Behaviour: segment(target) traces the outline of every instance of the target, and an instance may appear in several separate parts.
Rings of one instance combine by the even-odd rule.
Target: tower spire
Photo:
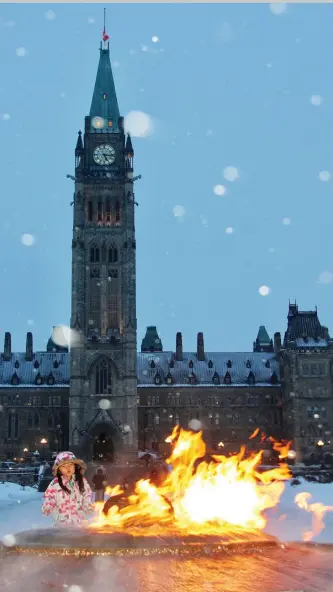
[[[104,22],[102,38],[100,46],[100,57],[90,111],[90,118],[98,118],[99,123],[98,127],[107,127],[112,130],[118,131],[118,121],[120,116],[114,81],[113,76],[110,59],[109,41],[109,36],[106,32],[106,11],[104,8]],[[103,119],[103,124],[100,123]]]

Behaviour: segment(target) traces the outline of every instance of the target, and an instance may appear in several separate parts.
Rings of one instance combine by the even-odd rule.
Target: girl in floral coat
[[[55,477],[46,490],[43,498],[42,513],[45,515],[53,514],[54,524],[57,526],[79,526],[82,522],[94,509],[92,491],[87,481],[83,476],[86,466],[82,460],[76,458],[74,454],[70,452],[62,452],[57,455],[52,471]]]

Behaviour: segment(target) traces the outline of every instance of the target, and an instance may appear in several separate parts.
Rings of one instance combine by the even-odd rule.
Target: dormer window
[[[19,362],[17,361],[19,360],[16,360],[14,365],[15,369],[18,369],[20,366]]]
[[[278,377],[276,372],[274,371],[271,376],[271,384],[276,385],[278,382]]]
[[[231,374],[227,371],[224,377],[224,383],[227,384],[231,384],[232,382]]]
[[[218,385],[220,384],[220,379],[219,375],[215,370],[214,376],[213,374],[212,380],[213,384]]]
[[[150,364],[150,368],[153,369],[156,367],[155,361],[153,360],[151,360]]]
[[[154,378],[154,381],[156,385],[160,385],[162,381],[162,380],[161,376],[159,372],[157,372]]]
[[[192,359],[189,363],[189,368],[192,369],[193,369],[193,365],[194,367]]]
[[[59,367],[59,363],[56,359],[53,364],[53,368],[56,369]]]
[[[196,376],[192,371],[190,374],[189,372],[188,379],[188,383],[192,385],[197,384],[197,380]]]
[[[36,374],[35,383],[37,385],[41,385],[43,381],[41,374],[38,372],[37,376]]]
[[[252,366],[252,364],[250,360],[247,360],[246,365],[247,368],[251,368]]]
[[[47,384],[51,386],[54,385],[55,381],[54,377],[52,373],[50,373],[47,378]]]
[[[270,360],[266,360],[265,365],[266,368],[270,368]]]
[[[228,368],[232,368],[232,361],[229,359],[227,362],[227,366]]]
[[[172,369],[174,368],[174,360],[171,360],[169,363],[169,368]]]
[[[16,372],[14,372],[13,376],[12,374],[11,383],[13,385],[18,385],[19,383],[19,378]]]
[[[37,369],[39,368],[39,363],[36,359],[34,362],[34,368]]]
[[[208,363],[208,368],[211,369],[213,368],[213,364],[212,360],[209,360]]]
[[[166,383],[170,385],[173,383],[173,378],[170,372],[169,371],[166,377]]]
[[[255,383],[255,377],[252,371],[248,373],[247,383],[250,385],[254,385]]]

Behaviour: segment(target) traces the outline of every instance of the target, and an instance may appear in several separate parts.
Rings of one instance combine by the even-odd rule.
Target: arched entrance
[[[113,441],[112,436],[105,431],[100,431],[99,435],[95,435],[93,439],[93,443],[92,460],[95,462],[114,462],[114,445]]]
[[[121,432],[113,422],[104,420],[106,418],[98,418],[89,431],[89,436],[90,448],[88,457],[95,462],[114,462],[116,453],[120,451],[122,447],[122,443]]]

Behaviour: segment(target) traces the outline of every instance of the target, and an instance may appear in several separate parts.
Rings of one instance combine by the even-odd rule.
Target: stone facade
[[[25,353],[13,353],[10,333],[5,334],[4,349],[0,361],[0,457],[5,458],[21,457],[36,450],[41,454],[68,447],[84,458],[113,458],[115,453],[131,454],[138,449],[164,448],[166,438],[176,424],[188,427],[193,419],[200,422],[210,450],[236,451],[243,443],[253,448],[261,447],[260,434],[293,440],[298,459],[333,450],[331,435],[333,427],[333,342],[326,328],[321,325],[316,311],[301,312],[295,303],[289,305],[287,329],[282,344],[280,333],[270,339],[264,326],[260,327],[251,352],[206,353],[203,333],[198,333],[195,352],[183,352],[182,335],[177,333],[174,351],[164,351],[156,327],[150,325],[142,342],[141,352],[137,354],[135,208],[133,159],[134,154],[130,136],[126,138],[118,107],[108,49],[102,47],[90,113],[85,119],[84,135],[79,131],[75,152],[73,215],[71,349],[59,345],[55,329],[48,343],[46,352],[34,352],[32,335],[28,332]],[[248,441],[255,428],[259,428],[259,438]]]

